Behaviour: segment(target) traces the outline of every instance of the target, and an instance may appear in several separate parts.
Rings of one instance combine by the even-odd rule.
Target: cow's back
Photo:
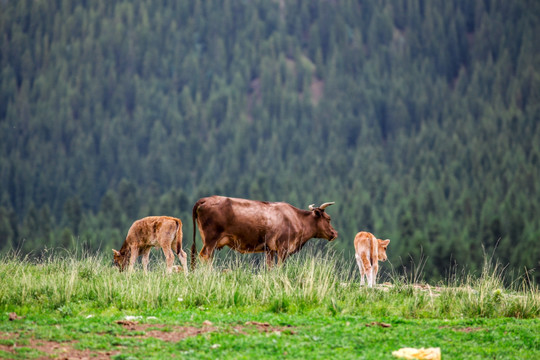
[[[275,249],[277,239],[282,232],[286,232],[291,236],[296,230],[290,227],[291,218],[296,216],[295,208],[285,203],[251,200],[218,196],[213,196],[199,200],[194,207],[194,216],[197,220],[200,228],[208,237],[224,239],[217,244],[218,248],[227,245],[236,250],[242,252],[262,251],[261,243]]]
[[[268,227],[272,227],[275,222],[283,221],[283,218],[291,215],[286,211],[293,206],[283,203],[273,203],[269,202],[219,196],[212,196],[200,200],[196,205],[197,216],[201,221],[201,226],[210,225],[214,225],[232,232],[242,229],[258,230],[261,229],[269,230]]]

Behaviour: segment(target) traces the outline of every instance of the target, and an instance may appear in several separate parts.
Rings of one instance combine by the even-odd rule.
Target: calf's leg
[[[149,256],[151,248],[150,249],[149,247],[142,250],[142,261],[144,272],[147,273],[148,271]]]
[[[378,262],[375,262],[372,267],[371,285],[370,287],[373,287],[375,285],[376,281],[376,279],[378,271]]]
[[[362,287],[365,283],[364,279],[365,273],[365,272],[361,258],[359,254],[357,252],[355,255],[356,260],[360,273],[360,284]]]
[[[187,254],[181,249],[179,254],[178,255],[180,261],[184,270],[184,272],[187,276],[188,272],[187,259]]]
[[[368,287],[372,287],[372,266],[370,261],[366,253],[362,253],[360,256],[360,261],[363,269],[363,273],[366,277],[367,279],[367,283]],[[364,284],[363,279],[362,278],[361,284],[363,285]]]
[[[172,267],[174,263],[174,253],[171,248],[170,245],[168,246],[164,246],[162,249],[164,254],[166,258],[166,262],[167,266],[166,271],[168,273],[172,273]]]
[[[132,272],[133,271],[136,260],[137,259],[139,255],[139,251],[138,247],[131,247],[131,253],[128,266],[128,272]]]

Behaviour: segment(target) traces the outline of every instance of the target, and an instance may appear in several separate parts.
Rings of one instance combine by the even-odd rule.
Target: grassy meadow
[[[98,359],[181,358],[338,358],[392,359],[392,351],[405,347],[440,347],[443,359],[540,359],[540,294],[538,287],[523,278],[506,287],[504,269],[487,260],[481,274],[452,275],[445,283],[433,284],[417,283],[418,274],[401,275],[391,272],[384,275],[383,283],[372,289],[360,287],[358,271],[350,264],[343,264],[338,256],[307,251],[291,257],[284,266],[268,270],[257,263],[235,256],[216,261],[213,267],[200,266],[186,277],[183,273],[165,274],[163,258],[153,258],[150,272],[146,275],[138,265],[134,273],[119,273],[106,256],[78,253],[46,254],[39,260],[20,259],[12,254],[0,257],[0,358],[76,358],[89,357]]]

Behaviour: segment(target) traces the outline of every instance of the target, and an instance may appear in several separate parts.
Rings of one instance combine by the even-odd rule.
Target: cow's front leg
[[[267,268],[270,269],[274,266],[275,260],[274,261],[276,252],[271,250],[266,250],[266,260]]]
[[[278,266],[281,266],[285,261],[289,254],[287,250],[279,250],[277,251],[278,259]]]

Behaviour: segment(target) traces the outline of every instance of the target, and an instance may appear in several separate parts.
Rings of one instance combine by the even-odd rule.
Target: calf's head
[[[378,260],[382,261],[386,261],[387,259],[387,257],[386,250],[390,242],[389,238],[385,240],[377,239],[378,243]]]
[[[122,272],[125,268],[127,264],[128,256],[128,254],[122,254],[122,253],[118,251],[113,249],[113,264],[119,268],[120,272]]]
[[[314,204],[310,205],[309,208],[312,212],[312,216],[314,216],[316,225],[316,233],[315,237],[319,238],[323,238],[331,241],[338,237],[338,233],[331,224],[331,219],[329,215],[325,212],[325,208],[335,203],[333,202],[325,203],[318,207],[314,207]]]

